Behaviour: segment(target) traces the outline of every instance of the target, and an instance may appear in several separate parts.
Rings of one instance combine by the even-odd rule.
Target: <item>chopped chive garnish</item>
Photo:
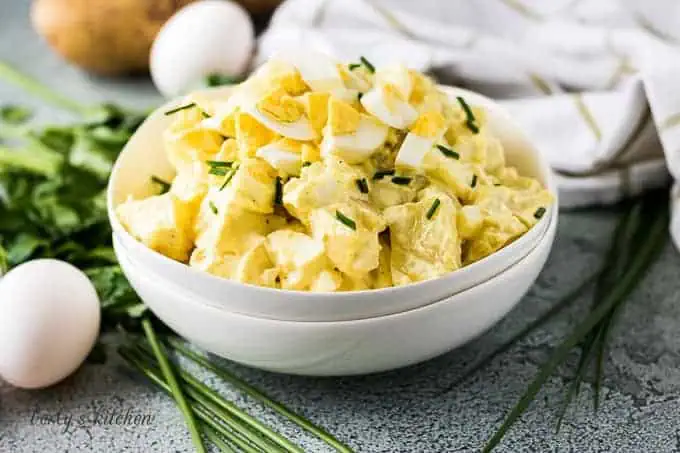
[[[460,157],[459,153],[445,146],[441,145],[437,145],[437,148],[447,157],[455,159],[460,159]]]
[[[228,171],[226,168],[212,167],[211,167],[208,173],[211,175],[220,176],[226,176]]]
[[[395,170],[382,170],[376,172],[373,177],[373,180],[379,180],[385,177],[386,176],[391,176],[395,174]]]
[[[360,102],[362,98],[364,94],[365,93],[360,92],[357,95],[358,102],[359,100]]]
[[[222,191],[229,183],[235,175],[238,169],[239,168],[231,168],[228,173],[225,175],[226,177],[223,183],[219,189],[219,191]]]
[[[356,230],[356,225],[355,221],[347,217],[339,211],[336,210],[336,218],[342,223],[353,230]]]
[[[203,110],[201,110],[201,115],[202,113],[203,118],[209,118],[212,116]]]
[[[208,202],[210,203],[208,203],[211,210],[214,214],[218,214],[218,210],[215,204],[211,201]]]
[[[277,176],[275,182],[275,191],[274,204],[277,205],[282,205],[283,203],[282,199],[283,195],[283,186],[281,177]]]
[[[348,65],[348,69],[351,71],[360,67],[362,65],[359,63],[351,63]]]
[[[368,61],[365,57],[361,56],[360,58],[360,62],[366,67],[369,72],[374,73],[375,73],[375,66]]]
[[[358,188],[360,192],[365,194],[369,192],[369,189],[368,184],[365,178],[360,178],[362,179],[358,179],[355,181]]]
[[[408,185],[412,180],[412,178],[403,176],[394,176],[391,180],[393,184],[404,185]]]
[[[476,123],[476,119],[470,107],[462,96],[457,96],[457,100],[463,109],[466,115],[466,126],[475,134],[479,132],[479,129]]]
[[[474,174],[470,185],[472,187],[470,188],[475,188],[477,184],[477,180],[478,178],[476,174]]]
[[[475,134],[479,133],[479,129],[477,125],[473,122],[468,120],[467,122],[466,120],[466,126]]]
[[[432,218],[437,210],[437,209],[441,203],[439,198],[436,198],[429,209],[426,214],[426,217],[428,220]]]
[[[196,103],[195,102],[191,102],[191,103],[183,105],[167,111],[163,114],[168,115],[170,115],[178,112],[184,110],[195,107]]]
[[[214,167],[219,168],[230,167],[233,165],[233,161],[219,161],[207,160],[205,163],[211,167],[216,168]]]
[[[151,181],[159,186],[161,190],[160,194],[162,194],[166,193],[170,190],[171,186],[171,184],[158,177],[154,175],[150,177]]]
[[[310,161],[306,161],[302,163],[302,167],[307,167],[311,165],[312,163]]]
[[[535,211],[534,216],[537,219],[541,219],[544,215],[546,212],[546,208],[544,207],[540,207]]]

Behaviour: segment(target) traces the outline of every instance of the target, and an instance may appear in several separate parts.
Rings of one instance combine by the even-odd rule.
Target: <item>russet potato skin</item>
[[[98,75],[120,75],[147,72],[149,64],[149,52],[154,39],[163,24],[179,9],[196,0],[34,0],[31,11],[31,19],[34,29],[45,39],[52,49],[69,62]]]

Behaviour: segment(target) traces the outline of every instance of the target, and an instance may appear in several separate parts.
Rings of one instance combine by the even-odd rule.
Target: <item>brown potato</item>
[[[148,70],[150,48],[157,33],[166,20],[177,10],[194,0],[35,0],[32,6],[31,17],[34,29],[43,37],[53,49],[68,61],[96,74],[107,75],[117,75],[143,72]]]

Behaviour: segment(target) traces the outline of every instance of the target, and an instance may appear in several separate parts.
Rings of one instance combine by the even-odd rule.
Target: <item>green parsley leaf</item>
[[[22,106],[14,105],[6,105],[0,107],[0,119],[1,121],[9,124],[16,125],[22,124],[28,121],[32,116],[32,112],[27,108]]]

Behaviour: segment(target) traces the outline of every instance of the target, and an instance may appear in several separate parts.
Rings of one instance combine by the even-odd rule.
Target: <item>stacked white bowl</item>
[[[130,196],[139,198],[151,195],[150,175],[172,178],[173,170],[164,152],[162,134],[171,120],[162,113],[178,103],[172,102],[154,112],[138,130],[118,158],[109,183],[108,206],[115,250],[122,269],[141,298],[157,316],[180,335],[207,351],[243,364],[274,371],[304,375],[347,375],[371,373],[405,366],[429,359],[459,346],[488,329],[516,305],[533,283],[544,265],[553,243],[558,217],[556,203],[530,231],[503,249],[473,264],[436,279],[410,285],[376,290],[336,293],[315,293],[272,289],[234,282],[199,271],[152,251],[126,232],[115,215],[115,207]],[[556,196],[556,191],[547,162],[501,107],[486,97],[462,89],[442,87],[451,96],[463,95],[470,104],[484,106],[488,114],[488,129],[503,142],[508,164],[516,167],[520,174],[536,178]],[[228,88],[219,88],[206,93],[222,97],[228,95]]]

